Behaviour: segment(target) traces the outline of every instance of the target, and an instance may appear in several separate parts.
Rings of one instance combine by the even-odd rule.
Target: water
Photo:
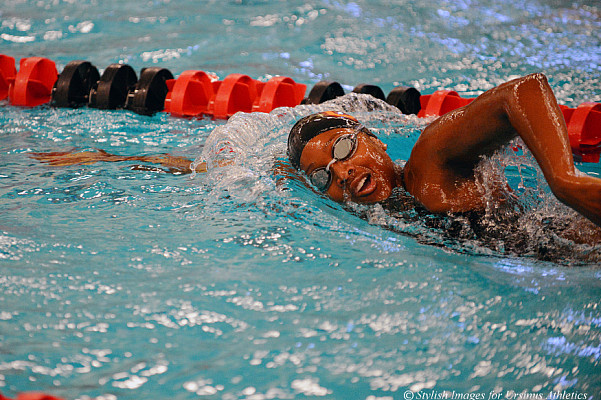
[[[546,218],[569,219],[575,216],[553,199],[529,156],[509,150],[486,161],[485,176],[504,169],[525,208],[518,225],[531,234],[534,245],[516,255],[495,241],[455,239],[425,223],[378,208],[336,204],[314,193],[286,168],[284,138],[295,119],[321,107],[276,110],[273,114],[239,115],[229,121],[176,119],[161,113],[148,117],[122,111],[14,108],[3,104],[0,115],[0,392],[13,398],[20,391],[40,390],[70,399],[158,398],[271,399],[302,398],[353,399],[398,399],[409,389],[426,395],[455,390],[460,393],[523,392],[547,397],[553,389],[600,398],[601,335],[599,249],[557,239],[546,227]],[[65,2],[61,1],[6,1],[1,10],[0,52],[14,57],[45,56],[55,60],[60,70],[73,59],[87,59],[102,69],[113,62],[127,62],[137,70],[152,65],[169,68],[176,76],[188,68],[212,71],[222,78],[233,71],[264,80],[279,73],[311,86],[321,78],[341,81],[348,91],[358,83],[376,83],[387,92],[399,83],[410,84],[427,94],[439,88],[454,88],[469,97],[512,77],[538,71],[545,71],[560,102],[574,107],[583,101],[600,101],[600,19],[598,2],[523,1],[502,5],[486,1],[440,2],[282,2],[102,1]],[[192,177],[131,169],[131,164],[99,164],[54,168],[31,159],[29,152],[97,149],[125,155],[167,153],[214,163],[232,157],[236,164]],[[404,160],[426,121],[401,116],[364,98],[348,98],[328,107],[349,108],[389,145],[393,159]],[[596,163],[578,166],[590,175],[601,173]],[[557,249],[549,261],[539,249]]]

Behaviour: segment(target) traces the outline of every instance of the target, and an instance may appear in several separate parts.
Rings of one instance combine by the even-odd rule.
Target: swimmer
[[[469,104],[439,117],[426,127],[418,139],[405,166],[401,167],[393,162],[386,152],[387,146],[351,116],[328,112],[313,114],[298,121],[291,130],[288,140],[288,156],[293,166],[305,173],[316,188],[338,202],[376,203],[388,199],[396,187],[403,188],[431,213],[458,213],[484,210],[486,205],[485,195],[477,181],[476,169],[482,158],[501,148],[517,136],[521,137],[536,159],[552,191],[558,199],[601,227],[601,180],[581,173],[575,169],[565,121],[544,74],[532,74],[505,83],[482,94]],[[114,162],[137,161],[160,164],[170,172],[182,174],[192,172],[190,159],[170,155],[120,156],[101,151],[75,153],[34,153],[34,158],[52,165],[88,164],[100,161]],[[506,184],[501,184],[492,191],[497,201],[504,202],[510,195]],[[206,163],[200,163],[195,172],[206,172]],[[143,165],[135,169],[150,169]]]
[[[505,83],[482,94],[468,105],[441,116],[426,127],[418,139],[404,168],[394,163],[386,152],[387,146],[352,117],[330,112],[314,114],[300,119],[291,130],[288,140],[288,156],[293,166],[305,173],[315,188],[338,202],[376,203],[388,199],[395,187],[402,187],[431,213],[459,213],[484,210],[486,205],[485,194],[477,182],[476,169],[483,156],[490,155],[516,137],[521,137],[537,161],[552,191],[560,201],[577,211],[597,225],[601,227],[601,180],[581,173],[575,169],[565,121],[544,74],[531,74]],[[496,201],[503,202],[509,192],[504,183],[493,190]]]

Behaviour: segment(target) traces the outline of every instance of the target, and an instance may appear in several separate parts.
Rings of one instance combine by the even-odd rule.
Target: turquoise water
[[[575,215],[555,201],[527,153],[504,152],[485,162],[485,177],[504,169],[525,210],[517,225],[530,237],[529,246],[517,255],[506,249],[503,238],[493,242],[452,237],[409,215],[397,215],[377,206],[339,205],[317,195],[286,170],[284,137],[295,120],[321,106],[277,110],[271,114],[238,115],[229,121],[177,119],[162,113],[147,118],[130,112],[87,109],[17,108],[2,104],[0,112],[0,392],[13,398],[19,391],[40,390],[70,399],[294,399],[403,399],[407,389],[425,396],[448,391],[488,395],[494,390],[511,399],[513,391],[549,398],[552,390],[598,399],[601,394],[601,272],[598,267],[599,248],[557,238],[547,227],[545,218],[572,219]],[[137,70],[153,65],[169,68],[176,76],[188,69],[210,70],[222,78],[235,71],[263,80],[279,73],[311,86],[321,79],[338,80],[349,90],[358,83],[375,83],[387,92],[399,83],[410,84],[427,93],[450,87],[469,97],[515,76],[538,71],[546,73],[560,102],[574,107],[583,101],[601,101],[601,19],[598,1],[521,1],[503,5],[490,1],[355,2],[179,1],[39,1],[7,1],[1,8],[0,52],[14,57],[45,56],[55,60],[60,70],[73,59],[87,59],[101,69],[114,62],[127,62]],[[29,152],[96,149],[124,155],[166,153],[212,162],[232,157],[236,164],[191,177],[131,169],[130,163],[53,168],[30,159]],[[359,97],[349,97],[326,107],[349,110],[388,142],[393,159],[404,160],[425,123]],[[601,173],[597,163],[578,166],[592,175]],[[234,152],[216,152],[225,145]]]

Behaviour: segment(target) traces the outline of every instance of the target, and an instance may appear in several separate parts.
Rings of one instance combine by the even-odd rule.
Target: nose
[[[342,161],[338,161],[333,163],[330,167],[330,171],[332,174],[332,179],[339,187],[343,188],[347,183],[354,173],[354,169],[351,163]]]

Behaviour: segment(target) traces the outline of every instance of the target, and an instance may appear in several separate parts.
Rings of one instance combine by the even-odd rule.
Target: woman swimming
[[[486,204],[485,195],[477,181],[475,171],[483,156],[491,154],[517,136],[521,137],[537,161],[552,191],[559,200],[601,227],[601,180],[580,173],[575,169],[565,122],[545,75],[532,74],[503,84],[482,94],[467,106],[445,114],[428,125],[418,139],[404,168],[394,163],[387,154],[385,145],[352,117],[330,112],[314,114],[300,119],[291,130],[288,141],[288,156],[294,166],[306,173],[315,187],[337,202],[348,200],[359,203],[379,202],[388,198],[395,187],[402,187],[431,213],[458,213],[483,210]],[[507,196],[506,185],[500,185],[492,190],[496,201],[503,202]]]
[[[388,199],[394,188],[401,187],[408,191],[418,203],[433,213],[456,213],[483,210],[487,201],[482,186],[478,184],[475,172],[483,156],[491,154],[517,136],[521,137],[533,154],[553,192],[560,200],[601,227],[601,180],[579,173],[574,166],[566,125],[554,95],[544,74],[532,74],[503,84],[482,94],[466,106],[443,115],[427,126],[418,139],[404,168],[394,163],[386,152],[386,145],[353,117],[332,112],[323,112],[307,116],[298,121],[291,130],[288,140],[288,155],[292,165],[306,174],[317,189],[339,202],[348,200],[359,203],[375,203]],[[34,158],[52,165],[88,164],[100,161],[112,162],[137,161],[159,164],[175,173],[191,173],[191,160],[170,155],[120,156],[100,151],[96,152],[34,153]],[[497,202],[504,202],[508,197],[507,184],[500,184],[491,190]],[[206,172],[206,163],[196,166],[196,172]]]

